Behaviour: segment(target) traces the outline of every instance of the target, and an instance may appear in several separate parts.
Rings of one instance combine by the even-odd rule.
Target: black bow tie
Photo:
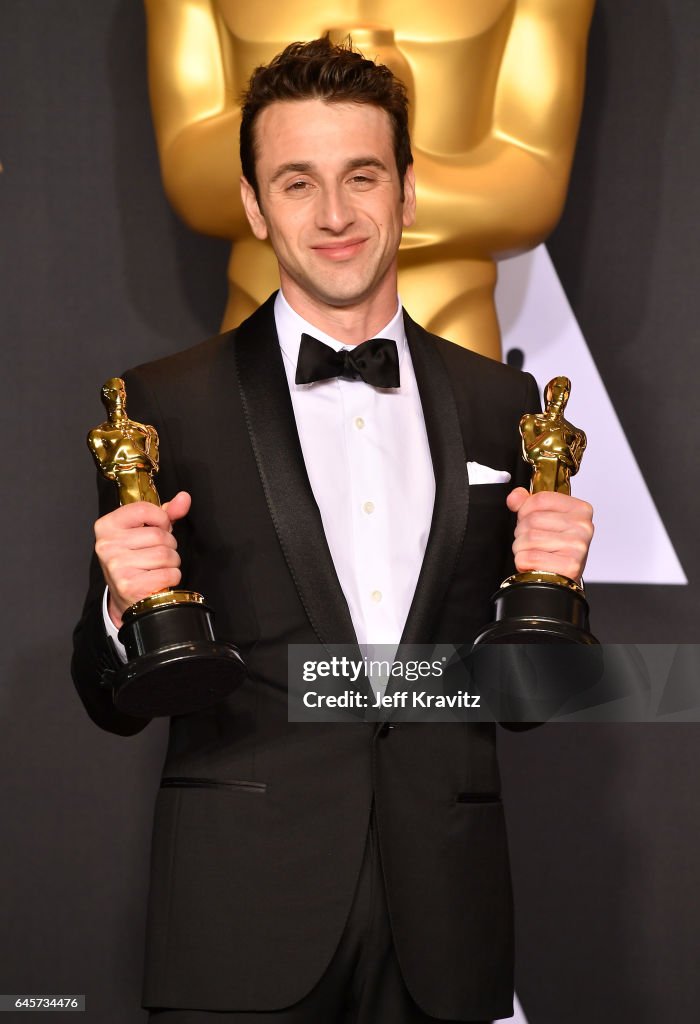
[[[349,350],[338,351],[304,332],[301,338],[295,381],[297,385],[339,377],[350,380],[360,379],[373,386],[383,388],[398,388],[400,384],[398,350],[395,340],[376,338],[360,344]]]

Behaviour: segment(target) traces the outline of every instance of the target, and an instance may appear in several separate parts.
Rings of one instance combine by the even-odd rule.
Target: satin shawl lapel
[[[439,611],[458,559],[466,529],[468,510],[469,491],[465,452],[461,426],[449,376],[432,337],[404,313],[405,329],[420,395],[435,478],[435,501],[429,537],[420,574],[401,640],[402,645],[430,642],[434,620]],[[401,647],[397,656],[402,657]]]
[[[359,658],[360,654],[349,610],[336,573],[323,529],[321,517],[309,481],[299,440],[274,319],[274,295],[262,307],[239,327],[236,333],[235,356],[239,386],[250,439],[268,506],[282,550],[302,603],[315,633],[322,644],[348,644],[354,646],[353,656]]]

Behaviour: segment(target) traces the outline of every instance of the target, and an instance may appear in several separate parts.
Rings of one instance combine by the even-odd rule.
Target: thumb
[[[508,494],[507,499],[507,506],[511,512],[517,513],[525,502],[530,496],[530,492],[523,487],[517,487]]]
[[[172,523],[186,516],[189,511],[191,504],[191,497],[189,493],[185,491],[180,491],[168,502],[165,503],[162,507],[167,514]]]

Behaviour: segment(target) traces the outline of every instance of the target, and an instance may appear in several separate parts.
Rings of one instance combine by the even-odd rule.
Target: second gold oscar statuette
[[[517,573],[505,580],[493,597],[494,621],[481,632],[474,644],[522,644],[543,643],[598,644],[589,627],[589,611],[582,584],[558,573],[543,568]],[[533,468],[530,492],[546,491],[571,494],[570,478],[578,471],[586,444],[586,434],[565,419],[564,411],[571,392],[571,381],[561,375],[551,380],[544,391],[545,412],[524,414],[520,422],[523,457]]]

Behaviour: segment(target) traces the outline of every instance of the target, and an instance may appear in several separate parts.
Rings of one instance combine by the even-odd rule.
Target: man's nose
[[[321,190],[316,210],[318,227],[340,234],[351,225],[354,219],[354,212],[351,200],[341,185],[332,185]]]

